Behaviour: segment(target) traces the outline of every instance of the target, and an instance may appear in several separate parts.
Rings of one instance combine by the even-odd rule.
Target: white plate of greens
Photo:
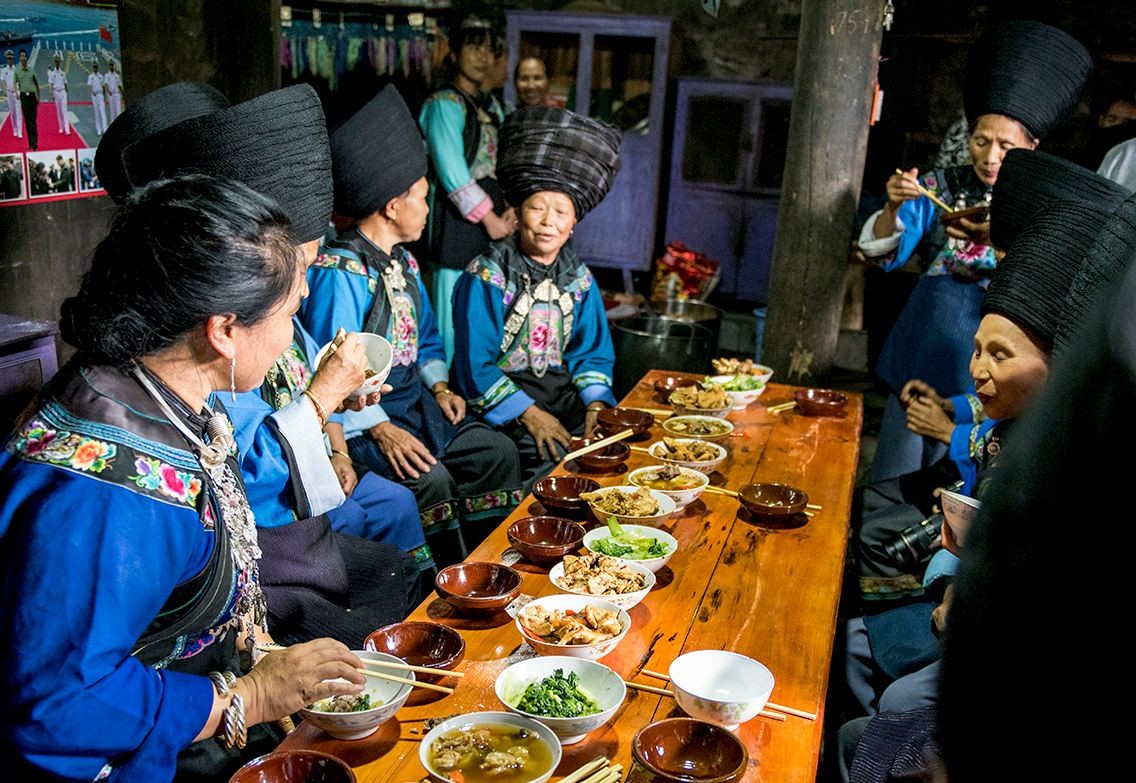
[[[642,525],[621,524],[609,517],[607,525],[596,528],[585,534],[583,541],[585,548],[592,552],[596,552],[638,563],[654,572],[659,571],[669,560],[677,549],[678,543],[674,537],[662,530]]]
[[[627,689],[622,679],[610,668],[594,661],[564,656],[544,656],[512,664],[499,675],[495,684],[496,695],[509,710],[542,723],[554,732],[562,744],[567,745],[582,741],[586,734],[607,722],[623,702]]]

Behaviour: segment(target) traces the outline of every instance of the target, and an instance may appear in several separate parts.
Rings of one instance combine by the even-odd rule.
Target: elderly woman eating
[[[0,648],[5,756],[11,779],[154,781],[225,779],[243,758],[268,750],[277,740],[263,723],[288,716],[316,698],[362,691],[359,661],[342,643],[323,638],[267,654],[249,671],[238,656],[269,640],[264,626],[265,604],[258,577],[257,529],[243,488],[231,424],[214,390],[246,391],[259,387],[267,371],[292,340],[292,318],[305,288],[290,220],[274,202],[235,182],[193,176],[152,183],[127,201],[98,248],[78,294],[63,304],[62,335],[79,351],[22,418],[0,459],[0,567],[5,575]]]
[[[567,243],[578,220],[597,205],[609,191],[619,167],[620,133],[613,127],[563,109],[536,107],[514,111],[501,130],[497,172],[508,201],[520,208],[519,235],[494,242],[488,252],[469,263],[453,294],[456,318],[454,372],[457,385],[478,415],[510,435],[517,443],[528,480],[547,473],[573,435],[593,430],[596,410],[616,404],[611,389],[614,353],[599,291],[589,270]]]

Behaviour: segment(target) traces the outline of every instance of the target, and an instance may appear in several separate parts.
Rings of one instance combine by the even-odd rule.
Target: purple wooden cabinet
[[[785,153],[792,92],[790,85],[768,82],[739,82],[689,77],[678,80],[665,235],[666,242],[677,240],[721,263],[721,277],[717,292],[730,298],[762,304],[766,303]]]
[[[621,154],[621,169],[607,198],[574,229],[575,248],[588,265],[621,268],[629,286],[631,270],[649,270],[655,245],[663,141],[671,19],[666,17],[561,12],[507,11],[510,74],[521,57],[536,56],[544,60],[550,76],[550,97],[570,109],[614,124],[624,132]],[[506,86],[506,99],[515,101],[515,87],[510,79]]]
[[[54,322],[31,320],[0,314],[0,434],[6,435],[14,419],[19,413],[58,369],[55,340],[58,329]]]

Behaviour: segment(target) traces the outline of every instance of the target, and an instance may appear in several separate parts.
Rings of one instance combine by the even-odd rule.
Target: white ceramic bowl
[[[379,391],[392,370],[393,349],[390,343],[384,338],[373,333],[359,332],[356,336],[364,348],[367,359],[367,369],[374,373],[363,382],[350,396],[360,396]],[[313,365],[313,371],[319,368],[332,343],[329,342],[317,352]]]
[[[608,667],[595,661],[564,656],[547,656],[522,661],[512,664],[498,675],[495,685],[495,691],[498,698],[510,711],[530,718],[543,724],[553,731],[563,745],[570,745],[583,740],[587,733],[606,723],[622,704],[626,694],[626,686],[621,677]],[[523,711],[513,706],[519,700],[528,686],[554,674],[557,669],[563,670],[565,677],[570,673],[577,674],[581,688],[589,694],[600,709],[599,713],[572,718],[544,717]]]
[[[692,438],[676,438],[675,440],[681,442],[686,441],[704,443],[716,450],[717,456],[709,460],[701,461],[692,461],[676,460],[666,456],[665,447],[662,441],[658,441],[652,444],[648,449],[650,456],[663,463],[690,468],[709,475],[728,457],[728,449],[716,443],[704,441]]]
[[[628,565],[630,569],[643,575],[645,582],[645,587],[637,591],[621,594],[614,594],[594,595],[590,593],[568,589],[562,585],[560,580],[564,577],[564,565],[563,561],[553,566],[549,572],[549,578],[557,588],[565,593],[579,596],[600,598],[628,611],[641,602],[656,584],[656,578],[654,572],[637,561],[615,558]]]
[[[529,603],[521,612],[537,606],[565,611],[580,612],[588,605],[596,605],[608,610],[617,612],[622,631],[614,637],[594,644],[563,645],[547,642],[531,633],[521,625],[519,612],[515,623],[523,639],[541,656],[564,656],[594,660],[598,660],[612,651],[627,634],[631,625],[631,619],[627,611],[606,600],[570,594],[560,594],[537,599]]]
[[[663,420],[661,426],[668,436],[679,438],[690,438],[711,441],[721,441],[730,436],[734,429],[734,424],[727,419],[715,417],[696,415],[689,416],[672,416]],[[721,433],[709,435],[705,434],[696,434],[689,431],[689,426],[700,422],[706,422],[725,427]]]
[[[753,375],[759,379],[764,384],[768,384],[774,373],[773,369],[767,366],[755,364],[749,374]]]
[[[692,717],[721,725],[731,730],[755,717],[764,707],[774,687],[774,677],[767,667],[755,660],[740,654],[722,650],[701,650],[680,655],[672,661],[668,670],[675,698],[681,708]]]
[[[433,742],[441,735],[456,730],[468,730],[480,725],[492,724],[512,726],[525,729],[536,734],[550,748],[553,763],[548,771],[521,783],[543,783],[549,779],[561,761],[562,753],[560,741],[550,728],[539,722],[519,714],[500,711],[471,712],[444,720],[428,732],[422,739],[419,749],[419,760],[430,776],[440,783],[451,783],[450,778],[435,769],[430,762],[429,751]]]
[[[588,500],[588,504],[596,521],[605,525],[609,517],[614,517],[619,524],[647,524],[653,522],[659,522],[669,517],[676,509],[676,502],[665,493],[655,490],[648,490],[658,504],[658,510],[656,514],[648,516],[634,516],[614,513],[597,508],[595,501]],[[602,487],[595,492],[606,494],[616,490],[632,494],[640,488],[629,484],[610,487]]]
[[[765,390],[765,383],[758,378],[760,385],[757,389],[740,391],[735,391],[727,389],[726,393],[733,402],[733,410],[742,410],[755,401]],[[713,383],[723,386],[737,377],[736,375],[718,375],[716,376],[711,376],[708,380]]]
[[[668,553],[660,557],[644,559],[619,558],[627,562],[641,565],[653,572],[659,571],[670,559],[678,548],[678,542],[673,536],[662,530],[648,526],[634,525],[621,525],[625,531],[632,532],[644,537],[654,538],[664,541],[668,547]],[[594,545],[598,540],[609,537],[611,533],[606,525],[587,532],[584,537],[583,542],[586,549],[591,552],[598,552]]]
[[[377,699],[383,701],[381,705],[364,711],[345,713],[324,712],[305,707],[300,711],[304,720],[321,729],[333,737],[346,740],[361,739],[374,733],[380,725],[391,718],[403,705],[412,690],[412,686],[381,679],[368,677],[365,686],[373,701]],[[353,653],[360,658],[404,664],[400,658],[384,653],[358,650]],[[407,679],[415,679],[413,672],[389,670],[392,674]]]
[[[704,472],[685,467],[678,467],[682,474],[698,481],[698,485],[690,489],[669,490],[665,489],[653,490],[665,494],[675,502],[676,508],[681,509],[698,498],[709,484],[709,476]],[[655,473],[665,466],[655,465],[637,469],[628,474],[628,482],[633,485],[640,486],[640,482],[649,474]]]

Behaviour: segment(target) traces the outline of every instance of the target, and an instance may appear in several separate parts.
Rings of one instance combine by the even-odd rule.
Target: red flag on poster
[[[101,40],[104,40],[109,43],[113,43],[113,38],[111,32],[105,27],[99,24],[99,36]]]

